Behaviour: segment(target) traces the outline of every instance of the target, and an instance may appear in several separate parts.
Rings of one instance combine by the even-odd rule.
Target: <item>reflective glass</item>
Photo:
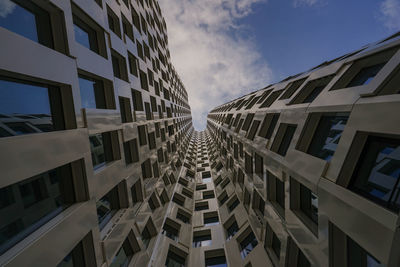
[[[118,191],[117,187],[115,187],[110,191],[98,201],[97,202],[96,204],[98,220],[100,228],[101,229],[109,222],[116,212],[120,207],[119,204],[119,200]]]
[[[352,80],[346,87],[351,87],[365,85],[369,84],[383,67],[386,63],[385,61],[384,63],[378,64],[368,67],[366,67],[360,70],[357,74]]]
[[[333,156],[335,152],[343,131],[346,125],[348,119],[348,115],[335,115],[333,116],[322,116],[319,123],[307,152],[309,154],[327,161],[330,161]]]
[[[97,134],[89,136],[90,145],[91,149],[92,162],[94,169],[100,168],[100,167],[105,165],[106,164],[105,155],[105,151],[103,142],[103,138],[102,134]]]
[[[75,40],[82,45],[89,49],[91,49],[89,35],[89,33],[80,27],[76,24],[74,24]]]
[[[2,254],[7,250],[71,205],[75,200],[69,166],[65,166],[43,173],[1,189],[0,208],[0,212],[6,212],[14,216],[3,216],[0,222],[0,254]]]
[[[206,267],[226,267],[227,265],[225,256],[218,256],[220,257],[207,258],[205,261],[205,263]]]
[[[381,137],[369,136],[363,150],[350,186],[350,189],[383,206],[393,211],[398,212],[400,208],[400,139],[393,139]]]
[[[36,21],[34,13],[9,0],[2,0],[0,7],[0,26],[5,28],[11,31],[21,35],[36,42],[39,42],[38,37]]]
[[[94,80],[90,80],[82,77],[83,76],[79,76],[80,95],[81,95],[82,108],[96,108],[95,88],[96,83]]]
[[[241,250],[240,254],[241,254],[242,259],[243,259],[257,246],[258,242],[253,232],[251,232],[240,244]]]

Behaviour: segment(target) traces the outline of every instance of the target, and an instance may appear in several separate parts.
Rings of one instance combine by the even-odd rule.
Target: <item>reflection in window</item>
[[[350,184],[350,189],[375,202],[393,211],[398,212],[400,209],[400,187],[399,183],[400,179],[400,139],[394,139],[375,136],[369,136],[363,150],[351,183]]]
[[[346,125],[348,119],[348,115],[341,115],[337,114],[333,116],[322,116],[319,122],[317,129],[314,134],[312,141],[308,149],[307,153],[327,161],[330,161],[333,156],[335,152],[343,131]]]
[[[73,16],[74,29],[75,35],[75,40],[82,45],[91,50],[97,53],[99,53],[96,31],[91,28],[85,23],[76,16]]]
[[[118,189],[117,185],[116,187],[115,187],[111,190],[96,203],[97,212],[98,220],[100,228],[101,229],[108,223],[120,207]]]
[[[196,248],[200,247],[209,246],[212,244],[212,240],[211,235],[208,231],[206,233],[202,234],[194,233],[193,242],[193,247]]]
[[[62,106],[59,102],[59,88],[49,87],[42,85],[30,83],[23,81],[18,81],[14,79],[4,78],[0,78],[0,114],[1,112],[0,122],[4,124],[0,136],[1,137],[13,135],[20,135],[34,133],[44,131],[51,131],[65,129],[62,114]],[[54,122],[53,113],[57,113],[57,118]],[[52,108],[50,107],[54,107],[54,112]]]
[[[89,136],[91,151],[93,167],[96,169],[101,167],[105,165],[106,163],[105,154],[105,150],[103,140],[103,135],[101,134],[97,134]]]
[[[239,229],[238,225],[236,221],[235,221],[226,229],[227,235],[227,240],[230,240],[239,230]]]
[[[0,189],[0,208],[3,213],[6,212],[14,216],[3,216],[0,222],[0,255],[54,217],[76,201],[73,186],[72,175],[70,165],[66,165],[56,169],[46,172]]]
[[[42,44],[52,48],[53,45],[50,24],[50,18],[48,13],[44,10],[30,1],[18,1],[18,4],[13,1],[7,0],[3,0],[0,9],[1,16],[0,17],[0,26],[25,37],[31,40]]]
[[[366,67],[361,69],[357,74],[350,82],[346,87],[346,88],[351,87],[365,85],[369,84],[378,73],[384,66],[386,63],[385,61],[384,63],[378,64],[372,66]]]
[[[102,81],[93,79],[86,76],[80,75],[79,76],[79,81],[81,100],[82,104],[82,108],[91,108],[95,109],[97,108],[101,109],[105,109],[106,107],[105,101],[104,86]]]
[[[258,242],[253,232],[250,232],[243,241],[240,242],[240,247],[241,251],[240,252],[242,259],[245,259],[248,254],[257,246]]]
[[[318,197],[309,189],[301,184],[300,185],[300,208],[303,213],[316,224],[318,224]]]

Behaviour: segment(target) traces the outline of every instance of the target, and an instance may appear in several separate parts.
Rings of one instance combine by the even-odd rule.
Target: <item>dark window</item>
[[[105,195],[99,200],[98,200],[96,204],[98,220],[100,229],[102,229],[111,219],[120,208],[119,194],[118,190],[118,186],[116,186],[112,189]]]
[[[93,246],[93,239],[92,234],[90,231],[72,250],[57,266],[58,267],[75,266],[92,266],[96,264],[94,247]]]
[[[110,30],[116,34],[119,38],[121,38],[121,34],[120,23],[118,16],[113,12],[111,8],[107,6],[107,16]]]
[[[308,260],[304,254],[300,249],[299,251],[297,261],[297,267],[311,267],[311,263]]]
[[[228,208],[229,212],[232,212],[240,203],[239,199],[236,197],[235,196],[235,200],[231,203],[228,205]]]
[[[146,130],[146,125],[138,125],[140,126],[136,126],[138,127],[139,141],[139,145],[142,146],[147,145]]]
[[[137,140],[135,137],[135,139],[128,141],[123,144],[124,148],[125,161],[127,165],[131,164],[139,161],[139,157]]]
[[[148,248],[149,245],[152,238],[152,235],[151,235],[147,225],[146,226],[142,232],[141,238],[142,236],[142,241],[146,248]]]
[[[200,203],[196,203],[195,206],[195,211],[207,210],[209,208],[208,203],[209,202],[198,202]]]
[[[190,216],[189,214],[185,214],[187,213],[180,210],[178,210],[176,218],[183,222],[184,223],[189,224],[190,222]]]
[[[261,137],[268,139],[270,139],[272,135],[276,125],[279,119],[280,114],[279,113],[277,114],[266,114],[266,115],[262,123],[261,129],[260,130],[258,134]]]
[[[313,136],[313,138],[309,147],[307,153],[327,161],[330,161],[333,156],[335,152],[343,131],[346,125],[348,119],[348,115],[336,115],[332,116],[322,116],[320,120],[317,128]]]
[[[138,59],[133,55],[129,52],[128,51],[128,55],[129,69],[130,73],[136,77],[138,77],[138,65],[139,67]]]
[[[165,264],[166,267],[184,267],[185,265],[185,258],[182,258],[184,257],[178,255],[170,250],[169,249],[167,256],[167,258]]]
[[[147,77],[146,73],[140,70],[139,72],[140,74],[140,78],[141,88],[147,91],[149,91]]]
[[[133,24],[139,32],[141,32],[140,21],[139,15],[138,14],[134,8],[132,6],[131,14],[132,12],[132,18]]]
[[[133,109],[136,111],[144,111],[142,96],[141,92],[137,90],[133,89],[130,91],[132,91],[133,105]]]
[[[78,198],[86,198],[86,196],[79,197],[80,192],[74,191],[75,179],[73,179],[71,163],[43,173],[1,189],[0,204],[2,208],[8,207],[8,213],[14,216],[2,216],[2,228],[0,228],[0,255],[53,218],[74,203],[78,201]],[[16,200],[19,205],[12,205]],[[80,180],[85,177],[79,177]]]
[[[294,98],[289,104],[312,103],[310,102],[314,101],[317,97],[330,82],[333,78],[336,75],[329,75],[324,77],[310,81],[306,84],[303,88]]]
[[[119,96],[120,110],[121,115],[121,119],[122,123],[126,123],[131,122],[133,121],[132,112],[129,98]]]
[[[126,64],[126,60],[123,56],[116,52],[117,51],[112,50],[111,52],[112,60],[112,64],[114,76],[120,79],[129,82],[128,77]]]
[[[347,239],[347,264],[348,266],[361,267],[376,267],[381,266],[381,263],[375,258],[366,251],[350,238],[348,236]]]
[[[204,218],[203,223],[204,221],[204,226],[210,226],[219,224],[219,221],[218,214],[212,213],[205,213],[203,214]]]
[[[279,260],[280,257],[281,245],[281,243],[279,239],[276,235],[277,234],[273,233],[272,244],[272,249]]]
[[[238,225],[236,221],[235,221],[226,229],[227,235],[227,240],[230,240],[239,230],[239,229]]]
[[[400,150],[400,139],[394,139],[375,136],[369,136],[363,149],[351,182],[349,188],[353,191],[373,201],[378,204],[387,208],[397,213],[400,209],[400,187],[399,183],[400,179],[400,159],[398,151]]]
[[[132,24],[131,26],[130,22],[125,18],[126,17],[121,14],[122,19],[123,31],[126,36],[128,36],[134,43],[134,38]]]
[[[76,16],[73,16],[74,29],[75,35],[75,40],[82,45],[96,53],[100,53],[99,52],[97,37],[96,31],[94,30],[80,19]]]
[[[0,113],[4,115],[12,116],[24,116],[23,118],[41,118],[41,121],[46,121],[46,131],[65,130],[65,119],[62,102],[60,88],[36,83],[32,83],[14,79],[2,77],[0,77]],[[33,127],[32,124],[17,119],[5,124],[10,130],[6,129],[13,135],[19,135],[40,132],[42,131]]]
[[[298,80],[297,80],[291,83],[290,84],[290,85],[282,95],[279,100],[286,99],[290,98],[305,81],[308,78],[303,78]]]
[[[207,258],[205,259],[205,263],[206,267],[223,267],[227,266],[226,260],[225,256],[216,256],[218,257],[213,257]]]
[[[281,142],[280,143],[279,147],[276,152],[280,155],[285,157],[288,150],[293,137],[296,130],[297,125],[286,125],[286,128]],[[281,123],[281,127],[285,127],[282,125]]]
[[[175,241],[178,241],[179,230],[174,227],[168,223],[165,223],[162,230],[162,234]],[[173,222],[172,222],[172,223],[176,224]],[[168,218],[167,220],[169,220]]]
[[[378,64],[371,66],[362,68],[356,75],[349,83],[346,87],[346,88],[351,87],[365,85],[369,84],[383,67],[387,63],[385,62],[383,63]]]
[[[248,254],[257,246],[258,242],[253,232],[250,232],[244,239],[244,240],[240,242],[240,250],[241,248],[240,254],[243,260],[244,259],[245,259]]]
[[[100,168],[109,162],[116,160],[120,158],[119,151],[118,134],[115,130],[114,132],[107,132],[99,134],[90,135],[89,138],[91,151],[92,161],[94,169]]]

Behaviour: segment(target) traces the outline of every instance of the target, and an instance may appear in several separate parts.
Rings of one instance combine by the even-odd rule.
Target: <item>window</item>
[[[226,228],[227,241],[231,239],[239,230],[238,224],[237,224],[236,220],[233,219],[233,222],[227,227]]]
[[[184,267],[185,265],[185,261],[186,255],[178,249],[172,246],[171,245],[168,251],[167,258],[165,264],[166,267]]]
[[[263,162],[263,157],[256,153],[254,154],[255,162],[255,172],[259,177],[263,178],[264,170],[263,165],[264,167]]]
[[[268,223],[267,224],[265,234],[265,242],[264,247],[267,252],[268,253],[272,252],[271,258],[276,262],[279,262],[281,250],[281,242],[277,235],[276,234],[272,229]]]
[[[91,150],[92,162],[94,169],[97,169],[112,161],[120,159],[119,143],[118,138],[118,131],[111,131],[113,132],[108,132],[97,134],[91,135],[89,136],[90,146]]]
[[[311,267],[311,263],[310,262],[305,255],[298,247],[291,237],[289,236],[287,240],[287,247],[286,262],[288,263],[288,267]]]
[[[87,200],[87,192],[81,188],[85,187],[86,179],[84,176],[84,164],[80,161],[76,161],[69,164],[53,169],[0,189],[0,207],[7,209],[14,216],[2,216],[2,228],[0,228],[0,255],[53,218],[69,207],[74,203]]]
[[[121,35],[120,22],[118,17],[112,10],[108,5],[107,7],[107,14],[108,22],[110,30],[116,34],[120,39],[121,37]]]
[[[141,88],[144,90],[149,91],[147,77],[146,73],[141,70],[139,70],[140,76],[140,80]]]
[[[118,78],[127,82],[129,82],[128,77],[126,63],[126,59],[121,55],[114,50],[111,50],[112,62],[112,64],[114,76]]]
[[[37,5],[31,1],[13,0],[14,1],[4,0],[3,3],[3,14],[0,18],[0,26],[31,40],[41,44],[65,54],[67,50],[64,33],[65,30],[64,25],[64,17],[58,8],[49,3]]]
[[[82,108],[94,108],[105,109],[106,107],[105,95],[104,90],[103,82],[100,80],[93,79],[87,76],[85,76],[81,74],[79,74],[79,81],[81,100]]]
[[[314,101],[317,97],[330,82],[333,78],[336,75],[330,75],[315,80],[309,81],[303,88],[293,99],[289,104],[291,105],[293,104],[310,103]]]
[[[398,152],[400,149],[400,139],[390,138],[372,135],[367,137],[354,173],[350,182],[349,188],[353,191],[396,213],[400,210],[400,199],[399,195],[400,185],[400,157]]]
[[[214,192],[215,191],[212,190],[208,191],[204,191],[203,194],[203,199],[210,199],[215,197]]]
[[[207,246],[210,246],[212,243],[211,231],[209,229],[207,230],[194,232],[193,235],[193,247],[195,248]]]
[[[73,110],[72,93],[70,88],[62,88],[64,93],[61,95],[61,88],[38,83],[33,83],[26,81],[0,76],[0,114],[14,119],[4,122],[3,129],[3,133],[0,137],[4,137],[14,135],[21,135],[42,132],[70,129],[76,128],[76,123],[75,114]],[[37,123],[32,119],[37,119]]]
[[[122,123],[134,122],[133,121],[132,112],[129,98],[119,96],[120,110],[121,115],[121,119]]]
[[[351,87],[365,85],[369,84],[378,73],[384,66],[386,62],[378,64],[375,65],[362,68],[356,75],[349,83],[346,87],[346,88]]]
[[[281,90],[275,91],[271,93],[268,97],[262,104],[260,107],[261,108],[270,107],[281,94],[284,90],[283,89]]]
[[[255,134],[256,134],[260,124],[260,121],[258,120],[254,120],[254,121],[251,127],[248,135],[247,136],[248,139],[253,140],[254,140]]]
[[[118,185],[109,191],[109,192],[96,202],[97,213],[99,225],[100,229],[104,228],[104,227],[121,207],[120,202],[120,198],[119,194]]]
[[[94,30],[84,22],[76,16],[73,16],[74,29],[75,37],[75,41],[96,53],[99,53],[99,49],[97,39],[97,35],[95,30]]]
[[[138,127],[137,125],[138,130],[139,140],[139,145],[142,146],[147,145],[146,128],[146,125],[139,125]]]
[[[329,236],[330,266],[334,267],[338,267],[343,266],[343,263],[346,262],[347,266],[364,267],[375,267],[382,266],[380,262],[372,255],[353,240],[333,224],[329,221]]]
[[[133,7],[131,8],[132,18],[133,24],[138,31],[141,32],[140,21],[139,15],[138,14],[134,8]]]
[[[195,211],[207,210],[209,208],[208,203],[209,202],[198,202],[196,203],[195,204]]]
[[[180,209],[178,209],[176,217],[178,219],[184,223],[186,224],[190,224],[190,220],[191,216],[190,214]]]
[[[240,254],[243,260],[244,259],[245,259],[248,254],[258,245],[258,242],[254,234],[251,230],[252,229],[248,229],[246,232],[250,231],[250,233],[246,234],[248,235],[244,237],[242,241],[240,241]]]
[[[132,54],[128,51],[128,57],[129,69],[130,73],[136,77],[138,77],[138,65],[139,67],[138,59]]]
[[[318,236],[318,197],[309,189],[302,184],[297,182],[294,178],[290,177],[290,206],[291,208],[314,234]]]
[[[123,31],[126,36],[128,36],[134,43],[134,38],[132,25],[130,23],[125,16],[121,14],[122,20]]]
[[[228,203],[227,205],[228,207],[229,212],[232,212],[240,203],[240,202],[236,195],[235,194],[233,198],[231,198],[231,199]]]
[[[200,185],[196,185],[196,191],[204,190],[207,189],[207,185],[205,184],[198,184]]]
[[[124,152],[126,165],[140,161],[139,160],[139,156],[137,140],[136,138],[129,141],[125,142],[124,141],[123,147],[124,145]]]
[[[167,217],[162,230],[162,234],[175,241],[178,242],[179,231],[180,229],[180,224],[179,224],[168,218]]]
[[[281,123],[281,124],[278,130],[277,134],[271,147],[271,151],[275,152],[280,155],[284,157],[286,154],[288,150],[297,127],[296,125],[293,125]]]
[[[217,250],[206,251],[205,254],[205,266],[208,267],[226,267],[227,265],[226,259],[225,257],[224,250],[222,249],[219,249]]]
[[[296,92],[298,88],[300,88],[303,83],[304,83],[307,78],[308,77],[304,78],[303,78],[290,83],[289,87],[286,90],[282,95],[280,98],[280,100],[284,99],[288,99],[292,97],[292,95]]]
[[[133,255],[140,250],[139,244],[137,242],[132,231],[131,231],[128,236],[123,242],[121,247],[115,256],[110,264],[110,267],[115,267],[128,266],[129,263],[132,258]],[[131,241],[135,242],[135,246],[132,246]]]
[[[249,128],[253,119],[255,114],[253,113],[249,113],[246,117],[246,118],[243,124],[242,130],[247,131],[248,131]]]
[[[93,245],[93,239],[92,234],[90,231],[72,250],[57,266],[58,267],[71,266],[95,266],[96,264],[95,253]]]
[[[285,184],[278,178],[271,173],[267,171],[267,196],[269,201],[271,201],[271,202],[278,212],[278,214],[284,217],[285,203]]]
[[[175,193],[172,199],[172,201],[176,203],[181,206],[184,206],[185,201],[185,197],[184,197],[181,195],[177,193]]]
[[[280,114],[279,113],[273,114],[274,113],[270,113],[265,115],[261,128],[258,134],[258,136],[268,139],[270,139],[272,135],[276,125],[279,119]]]
[[[203,214],[203,218],[204,226],[210,226],[219,224],[218,212],[210,212],[209,213],[205,213]]]
[[[131,89],[132,92],[133,108],[136,111],[144,111],[142,96],[141,92],[137,90],[133,89]]]
[[[317,120],[319,120],[318,125],[314,133],[309,146],[306,153],[327,161],[330,161],[333,156],[335,152],[343,131],[346,125],[348,118],[348,113],[334,113],[336,114],[328,115],[312,114],[308,120],[306,129],[316,123]],[[308,139],[309,139],[306,132],[304,132],[300,145]],[[300,146],[298,150],[302,150]]]

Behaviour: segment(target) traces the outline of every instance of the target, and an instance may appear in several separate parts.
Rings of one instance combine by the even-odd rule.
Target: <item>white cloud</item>
[[[11,14],[16,6],[15,3],[14,3],[9,0],[0,0],[0,17],[4,18],[9,14]]]
[[[294,7],[307,6],[313,6],[319,2],[319,0],[294,0],[293,5],[294,3]]]
[[[247,93],[266,86],[271,80],[271,72],[266,63],[261,61],[261,57],[251,39],[243,37],[243,25],[237,24],[237,19],[247,16],[252,12],[253,4],[265,1],[263,0],[159,0],[167,23],[169,46],[171,53],[172,62],[183,81],[189,95],[189,102],[191,106],[194,125],[197,130],[205,129],[207,113],[214,107]]]
[[[381,3],[380,7],[380,11],[382,15],[382,19],[384,23],[385,27],[386,27],[391,30],[396,30],[400,29],[400,1],[398,0],[385,0]]]

